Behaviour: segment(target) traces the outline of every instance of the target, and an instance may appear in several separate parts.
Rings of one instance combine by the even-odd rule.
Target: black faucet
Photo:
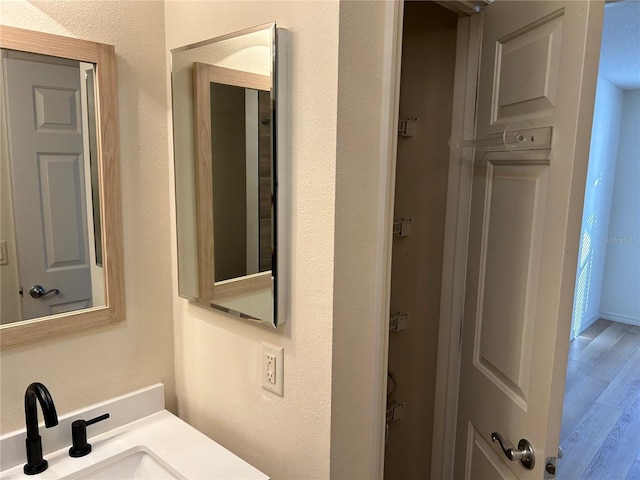
[[[47,461],[43,459],[42,444],[38,429],[38,420],[36,404],[36,399],[40,403],[44,418],[46,427],[49,428],[58,425],[58,420],[57,413],[51,396],[47,388],[42,383],[34,382],[27,387],[24,400],[25,408],[26,428],[27,436],[26,440],[27,462],[24,466],[23,470],[25,474],[32,475],[40,473],[47,469],[48,465]]]

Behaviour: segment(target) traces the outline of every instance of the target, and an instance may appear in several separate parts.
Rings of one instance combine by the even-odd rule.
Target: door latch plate
[[[556,471],[557,457],[546,457],[545,462],[544,480],[545,479],[554,479],[555,477]]]

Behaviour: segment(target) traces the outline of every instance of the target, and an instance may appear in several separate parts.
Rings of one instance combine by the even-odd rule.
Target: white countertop
[[[68,476],[73,477],[94,465],[134,449],[143,448],[153,453],[171,468],[174,472],[187,479],[268,480],[266,475],[166,410],[157,411],[141,418],[118,426],[118,411],[127,405],[126,396],[115,399],[120,405],[107,402],[67,416],[56,428],[66,427],[74,419],[81,418],[90,419],[93,412],[108,413],[117,419],[111,424],[111,428],[96,435],[91,434],[94,425],[88,427],[88,440],[92,447],[92,453],[80,458],[72,458],[67,454],[71,441],[71,430],[67,431],[68,440],[62,448],[44,455],[49,464],[48,470],[34,476],[28,476],[23,473],[23,465],[25,461],[24,444],[24,430],[2,437],[3,455],[7,453],[15,455],[16,446],[20,441],[23,449],[21,463],[0,472],[0,479],[57,479]],[[40,430],[46,447],[45,429],[41,426]],[[104,423],[102,430],[109,428],[107,421],[98,424]],[[54,439],[49,442],[57,443]]]

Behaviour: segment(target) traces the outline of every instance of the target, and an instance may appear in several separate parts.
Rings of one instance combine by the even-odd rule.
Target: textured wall
[[[275,20],[290,32],[289,111],[290,126],[288,135],[291,184],[284,187],[290,192],[291,211],[290,215],[291,235],[289,243],[291,286],[288,324],[276,332],[200,307],[174,295],[176,372],[180,416],[275,479],[329,478],[329,470],[334,233],[338,19],[338,2],[287,2],[269,1],[247,2],[185,2],[167,1],[165,5],[167,50],[173,48]],[[284,347],[284,398],[261,389],[259,364],[262,340]]]
[[[391,233],[384,229],[385,205],[381,189],[385,184],[388,126],[385,122],[384,110],[389,101],[388,77],[395,73],[384,66],[389,55],[387,29],[392,26],[390,16],[394,9],[390,2],[340,2],[338,93],[338,128],[336,158],[335,245],[331,417],[331,479],[377,479],[380,457],[381,383],[378,374],[382,365],[381,322],[388,322],[388,312],[380,312],[385,279],[380,278],[380,268],[385,259],[380,242]]]
[[[157,382],[165,383],[169,407],[175,407],[172,329],[172,301],[167,130],[167,95],[166,90],[163,4],[159,2],[108,1],[48,2],[3,0],[0,4],[0,20],[2,24],[112,44],[116,50],[118,73],[122,180],[126,311],[127,322],[85,333],[52,339],[29,346],[3,350],[1,356],[1,431],[6,432],[24,426],[23,396],[25,387],[32,381],[41,381],[49,387],[60,414]]]
[[[600,306],[607,244],[603,239],[607,236],[618,148],[623,91],[603,77],[598,77],[595,104],[583,214],[582,218],[581,235],[571,336],[575,337],[600,317]]]
[[[640,287],[640,191],[638,187],[640,180],[640,137],[637,132],[640,121],[640,90],[625,90],[623,94],[619,141],[608,233],[606,239],[597,239],[606,242],[606,255],[601,302],[602,317],[614,320],[619,320],[630,323],[640,325],[640,298],[638,294]]]
[[[171,48],[273,20],[290,31],[288,158],[292,184],[284,186],[290,193],[291,237],[288,242],[291,284],[288,323],[277,334],[193,305],[176,297],[176,371],[181,416],[276,479],[375,478],[380,456],[379,416],[379,333],[386,315],[379,313],[382,280],[378,275],[384,256],[380,249],[385,205],[379,194],[385,183],[379,170],[386,153],[387,124],[382,119],[391,71],[384,69],[391,5],[383,2],[171,2],[166,3],[167,46]],[[276,397],[260,389],[259,360],[261,339],[284,346],[284,398]]]

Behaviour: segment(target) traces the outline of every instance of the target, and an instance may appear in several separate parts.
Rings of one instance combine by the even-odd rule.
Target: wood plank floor
[[[562,480],[640,480],[640,327],[599,319],[570,344],[560,444],[564,452],[563,458],[559,461],[556,479]]]

